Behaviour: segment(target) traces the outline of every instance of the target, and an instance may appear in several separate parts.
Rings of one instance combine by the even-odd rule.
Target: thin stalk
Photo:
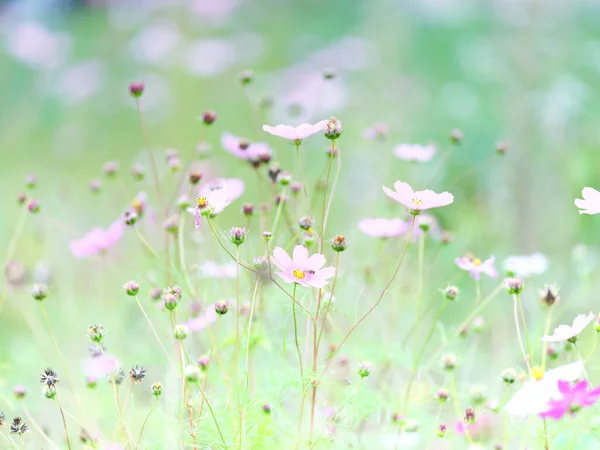
[[[15,254],[17,244],[21,235],[22,234],[28,213],[27,207],[23,206],[20,213],[15,229],[9,243],[7,253],[2,268],[2,273],[0,276],[0,312],[6,298],[6,292],[5,288],[6,284],[5,277],[6,279],[6,273],[5,269]]]
[[[237,401],[239,420],[239,447],[242,448],[243,438],[243,411],[241,403],[239,384],[239,349],[240,345],[239,332],[240,301],[239,288],[239,264],[236,264],[236,316],[235,325],[236,329],[235,334],[235,355],[234,359],[235,367],[235,381],[237,397]],[[239,261],[239,246],[236,244],[236,260]]]
[[[549,439],[548,441],[547,423],[546,418],[543,419],[544,429],[544,445],[545,450],[550,450]]]
[[[133,228],[135,229],[137,235],[146,248],[148,249],[154,258],[159,259],[161,259],[160,258],[156,252],[146,239],[144,237],[139,230],[139,228],[134,226]]]
[[[154,411],[158,405],[158,396],[155,397],[155,402],[153,406],[150,410],[146,417],[142,425],[138,438],[136,442],[136,448],[138,448],[140,444],[143,433],[146,425],[151,415]]]
[[[522,321],[524,334],[525,334],[525,338],[528,354],[529,363],[531,364],[532,356],[531,348],[528,337],[528,332],[524,312],[521,301],[520,294],[515,294],[517,298],[517,302],[520,312],[520,316]]]
[[[71,448],[68,431],[65,416],[62,407],[58,398],[58,394],[54,398],[54,399],[58,407],[61,414],[62,421],[64,429],[67,445],[68,449],[70,450]]]
[[[220,436],[224,446],[224,448],[228,448],[227,442],[226,442],[224,438],[217,420],[212,407],[209,401],[205,395],[204,391],[200,385],[198,381],[196,381],[196,384],[203,398],[206,403],[218,432]]]
[[[26,406],[24,401],[21,400],[21,404],[26,417],[27,417],[28,421],[33,427],[51,446],[57,450],[60,450],[58,446],[52,441],[39,425],[34,419]]]
[[[544,330],[544,336],[548,335],[551,324],[553,308],[551,305],[548,309]],[[548,344],[548,342],[544,340],[542,344],[542,361],[541,366],[544,371],[546,367],[547,348]],[[594,344],[595,346],[595,341]]]
[[[531,374],[531,368],[529,360],[523,346],[520,329],[519,323],[518,312],[518,297],[515,295],[513,295],[514,311],[514,317],[517,334],[520,349],[528,370],[528,373]]]
[[[419,342],[418,338],[422,316],[422,302],[423,280],[423,272],[424,258],[425,242],[426,232],[422,231],[419,241],[418,256],[418,278],[417,301],[417,314],[414,334],[415,348],[415,354]]]

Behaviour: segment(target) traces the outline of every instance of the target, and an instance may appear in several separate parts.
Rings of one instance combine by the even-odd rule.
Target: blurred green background
[[[345,124],[339,146],[344,165],[328,230],[348,236],[352,250],[366,259],[348,257],[342,270],[348,280],[339,295],[348,297],[349,311],[369,302],[377,288],[364,282],[363,269],[380,258],[375,242],[359,234],[355,222],[366,217],[399,215],[400,211],[383,196],[380,186],[401,179],[419,189],[450,190],[455,196],[455,203],[434,213],[454,238],[448,247],[433,242],[428,258],[426,298],[434,297],[437,289],[456,282],[471,297],[474,286],[453,264],[453,259],[470,250],[483,258],[542,252],[551,259],[550,272],[528,285],[526,308],[534,335],[540,334],[543,324],[536,293],[545,283],[559,283],[564,301],[554,319],[569,322],[575,314],[596,307],[595,254],[599,239],[594,217],[580,216],[572,203],[584,186],[600,187],[598,172],[600,41],[600,5],[596,2],[542,2],[435,0],[417,1],[339,0],[267,1],[207,0],[182,2],[156,1],[142,2],[0,2],[0,248],[7,249],[20,213],[15,201],[27,173],[35,173],[40,183],[32,195],[41,201],[41,214],[28,218],[14,258],[26,266],[28,282],[37,279],[51,280],[56,301],[48,308],[57,322],[65,352],[73,356],[73,368],[86,356],[85,327],[98,321],[113,331],[113,344],[126,356],[143,355],[148,350],[119,340],[146,328],[135,308],[121,309],[120,283],[137,278],[146,290],[159,283],[135,236],[127,235],[111,262],[73,259],[67,243],[95,226],[106,226],[116,219],[138,191],[148,191],[151,205],[155,195],[147,180],[136,184],[127,173],[134,162],[148,166],[133,99],[127,94],[130,81],[145,81],[146,89],[142,101],[156,160],[162,161],[165,147],[178,149],[184,161],[197,157],[198,142],[210,143],[212,154],[201,163],[211,175],[244,178],[247,189],[245,200],[257,202],[257,183],[245,164],[223,151],[219,142],[223,131],[270,143],[281,166],[295,173],[292,146],[261,131],[261,124],[315,122],[334,114]],[[11,406],[10,391],[17,382],[36,389],[36,374],[55,357],[25,285],[8,287],[7,303],[0,316],[0,377],[3,400]],[[372,334],[373,321],[354,337],[354,358],[371,360],[375,365],[401,357],[398,327],[404,331],[415,312],[395,314],[386,328]],[[491,330],[482,339],[502,357],[513,352],[500,344],[507,335],[512,336],[509,298],[501,296],[493,308],[497,316],[485,315]],[[440,154],[431,162],[418,166],[391,157],[392,146],[402,142],[436,143]],[[324,140],[315,136],[303,148],[307,178],[313,182],[323,176],[327,161]],[[486,351],[473,365],[471,380],[486,382],[510,364],[505,357],[492,359]],[[364,139],[363,131],[377,123],[387,123],[391,132],[384,143]],[[207,253],[201,237],[197,246],[190,245],[189,259],[226,258],[214,248]],[[121,163],[118,180],[104,179],[101,166],[110,159]],[[220,221],[221,228],[244,224],[235,204]],[[415,252],[400,284],[414,293]],[[208,109],[216,111],[219,119],[209,128],[196,118]],[[454,127],[463,131],[464,141],[454,149],[447,138]],[[239,85],[239,72],[252,69],[256,77],[248,87]],[[161,164],[161,183],[175,187],[177,178]],[[449,314],[448,322],[460,322],[471,299]],[[393,243],[382,261],[395,262],[402,243]],[[90,193],[87,184],[94,178],[103,179],[101,193]],[[383,406],[372,407],[392,412],[394,403],[381,392]],[[508,153],[499,156],[494,150],[500,141],[508,142]],[[334,80],[322,79],[325,68],[336,70]],[[398,287],[392,298],[401,305],[404,297]],[[493,281],[483,280],[485,294],[494,287]],[[394,314],[395,302],[386,306]]]

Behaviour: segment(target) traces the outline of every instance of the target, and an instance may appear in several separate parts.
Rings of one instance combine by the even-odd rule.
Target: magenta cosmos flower
[[[588,389],[588,383],[584,380],[572,385],[568,381],[558,380],[558,389],[562,397],[556,400],[550,400],[548,404],[548,409],[544,412],[540,413],[540,417],[545,418],[551,418],[559,421],[566,413],[574,414],[581,409],[595,404],[600,394],[600,387],[592,389]]]
[[[278,126],[263,125],[262,129],[272,135],[287,139],[298,145],[304,140],[316,133],[321,132],[324,126],[327,122],[327,120],[323,120],[313,125],[305,123],[299,125],[295,127],[288,125],[276,125]]]
[[[328,279],[332,278],[335,274],[335,267],[324,267],[326,260],[322,254],[314,254],[309,257],[307,248],[301,245],[294,247],[292,259],[284,249],[278,247],[274,249],[271,261],[282,271],[277,273],[286,283],[295,283],[309,287],[322,288],[328,284]]]
[[[358,223],[358,227],[361,232],[369,236],[379,238],[390,238],[397,237],[405,233],[410,228],[410,224],[403,220],[398,218],[389,219],[385,218],[368,218],[362,220]]]
[[[456,265],[461,269],[469,272],[469,273],[475,280],[479,280],[482,273],[493,278],[497,278],[498,274],[494,266],[495,258],[493,255],[483,262],[478,258],[468,255],[455,259]]]
[[[590,214],[592,215],[600,213],[600,192],[590,187],[584,187],[582,193],[583,199],[575,199],[574,204],[580,209],[579,214]]]
[[[83,258],[103,252],[118,242],[122,236],[125,228],[125,223],[120,219],[111,224],[108,229],[98,228],[94,228],[87,233],[81,238],[70,242],[69,246],[72,254],[77,258]]]
[[[225,133],[222,135],[221,142],[222,146],[231,154],[252,164],[257,164],[263,161],[270,161],[272,154],[272,149],[265,143],[261,142],[251,143],[248,141],[235,136],[230,133]]]
[[[435,154],[436,150],[434,146],[429,145],[425,146],[418,144],[400,144],[394,148],[393,152],[395,156],[399,158],[407,161],[422,162],[426,162],[431,160]]]
[[[394,191],[382,185],[384,193],[398,202],[408,208],[413,215],[418,215],[424,210],[448,205],[452,203],[454,199],[453,195],[448,192],[438,194],[430,190],[414,191],[408,183],[397,181],[394,184]]]

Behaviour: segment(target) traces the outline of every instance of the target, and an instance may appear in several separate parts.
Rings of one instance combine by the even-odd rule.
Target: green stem
[[[525,335],[525,339],[527,348],[529,365],[531,365],[532,357],[531,347],[529,342],[527,326],[525,317],[520,296],[520,294],[515,294],[517,298],[517,303],[520,311],[520,315],[523,326],[523,330]]]
[[[143,433],[146,425],[151,415],[158,405],[158,396],[155,397],[155,402],[153,406],[150,410],[145,419],[142,425],[138,438],[136,442],[136,448],[138,448],[140,444]]]
[[[415,329],[414,333],[415,347],[415,354],[419,344],[419,335],[420,327],[422,316],[422,301],[423,279],[424,252],[425,246],[425,240],[426,232],[422,231],[419,241],[418,256],[418,278],[417,301],[417,313]]]
[[[68,449],[70,450],[71,448],[67,426],[65,416],[57,395],[56,395],[54,399],[59,409],[61,416],[65,434]]]
[[[224,448],[228,448],[227,442],[226,442],[222,433],[216,417],[214,413],[213,409],[208,399],[205,395],[204,391],[200,385],[198,381],[196,381],[196,384],[209,410],[215,425],[223,443],[224,447]]]
[[[551,319],[553,310],[552,306],[550,306],[547,314],[546,319],[544,330],[544,336],[548,335],[551,323]],[[542,346],[542,362],[541,364],[542,370],[545,370],[546,366],[547,349],[548,343],[547,341],[543,341]]]
[[[518,312],[518,297],[515,295],[513,295],[513,300],[514,306],[513,310],[514,314],[514,318],[519,344],[523,358],[526,364],[529,373],[531,376],[531,367],[527,355],[523,346],[522,340],[519,323]]]
[[[5,288],[6,282],[5,280],[6,276],[6,268],[8,264],[14,256],[17,244],[21,235],[22,234],[28,213],[27,207],[22,206],[18,221],[8,246],[7,254],[1,269],[2,273],[0,275],[0,312],[6,298],[6,292]]]

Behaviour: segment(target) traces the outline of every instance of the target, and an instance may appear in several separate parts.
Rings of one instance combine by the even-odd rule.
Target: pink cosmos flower
[[[222,146],[229,152],[239,158],[248,161],[253,164],[270,160],[272,155],[272,149],[264,142],[251,143],[229,133],[223,133],[221,140]]]
[[[72,254],[77,258],[82,258],[103,252],[118,242],[122,236],[125,228],[125,225],[121,219],[119,219],[110,225],[108,229],[94,228],[79,239],[71,241],[69,245]]]
[[[458,434],[464,435],[467,430],[471,439],[482,441],[486,440],[493,432],[494,426],[492,419],[489,414],[483,413],[477,417],[476,421],[470,424],[462,420],[456,422],[455,429]]]
[[[262,129],[270,134],[287,139],[298,145],[304,140],[316,133],[321,132],[324,126],[327,122],[327,120],[323,120],[313,125],[305,123],[303,123],[295,127],[288,125],[279,125],[275,126],[263,125]]]
[[[202,278],[236,278],[236,271],[237,267],[236,263],[228,263],[220,264],[213,261],[209,261],[208,260],[199,265],[199,270]]]
[[[584,187],[582,193],[583,199],[575,199],[574,204],[580,209],[579,214],[590,214],[592,215],[600,213],[600,192],[590,187]]]
[[[196,332],[204,329],[208,326],[216,322],[218,317],[217,313],[215,311],[214,305],[212,305],[205,309],[204,313],[199,316],[195,318],[189,319],[186,324],[191,332]]]
[[[483,262],[478,258],[469,255],[454,259],[456,264],[461,269],[469,272],[469,273],[475,280],[479,280],[482,273],[493,278],[497,278],[498,274],[494,266],[495,258],[493,255]]]
[[[282,271],[277,273],[286,283],[295,283],[309,287],[322,288],[328,284],[327,280],[335,275],[335,267],[324,267],[326,260],[322,254],[315,254],[309,257],[307,248],[301,245],[297,245],[293,251],[293,257],[291,258],[284,249],[278,247],[274,249],[271,261]]]
[[[389,219],[385,218],[368,218],[362,220],[358,223],[358,227],[361,232],[371,237],[386,238],[398,237],[410,229],[410,224],[403,220],[398,218]]]
[[[453,195],[448,192],[438,194],[430,190],[418,191],[414,191],[408,183],[397,181],[394,184],[394,191],[382,185],[384,193],[406,207],[410,210],[411,214],[418,215],[424,210],[448,205],[452,203],[454,199]]]
[[[568,381],[558,380],[558,389],[562,397],[558,399],[549,401],[547,410],[539,414],[541,418],[551,418],[559,421],[565,414],[569,413],[572,415],[584,407],[592,406],[600,396],[600,387],[589,390],[587,381],[583,380],[572,386]]]
[[[90,358],[85,360],[83,364],[84,372],[85,376],[92,379],[97,380],[117,373],[120,367],[118,360],[114,357],[109,355],[101,355],[99,356]]]
[[[188,212],[194,214],[196,218],[195,223],[196,230],[200,227],[202,215],[215,215],[220,213],[235,200],[239,198],[244,192],[245,186],[242,180],[233,178],[229,179],[220,178],[201,185],[198,190],[197,206],[194,208],[188,208]]]
[[[426,146],[418,144],[401,144],[396,146],[393,151],[394,155],[401,159],[409,161],[421,162],[425,162],[430,161],[433,157],[436,151],[435,147],[430,145]]]
[[[389,133],[389,126],[384,123],[379,123],[381,124],[376,124],[369,128],[363,131],[363,137],[367,139],[376,140],[385,140],[385,139]]]

